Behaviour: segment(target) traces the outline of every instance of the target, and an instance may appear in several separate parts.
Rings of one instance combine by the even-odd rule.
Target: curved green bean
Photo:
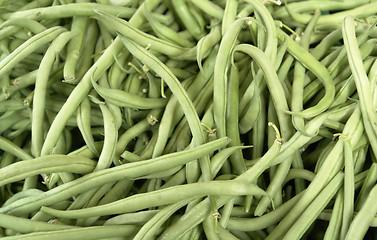
[[[226,196],[251,195],[266,195],[264,191],[258,187],[256,185],[235,180],[236,181],[223,181],[201,182],[182,185],[172,187],[141,194],[134,195],[124,199],[107,204],[99,206],[77,210],[64,211],[56,210],[46,207],[42,207],[41,211],[56,217],[68,218],[72,219],[115,214],[123,213],[140,210],[146,208],[170,204],[194,197],[200,197],[208,195],[222,195]]]
[[[2,186],[9,183],[18,181],[26,178],[32,176],[44,173],[65,172],[79,173],[83,174],[92,172],[96,163],[95,161],[86,158],[81,156],[52,155],[40,157],[34,159],[17,162],[0,169],[0,185]]]
[[[126,164],[108,169],[102,170],[88,174],[82,177],[54,188],[50,190],[43,195],[25,198],[15,202],[5,207],[0,208],[0,213],[6,213],[20,214],[38,209],[42,206],[46,206],[63,200],[96,187],[98,187],[98,183],[104,184],[122,179],[136,178],[140,176],[162,171],[181,165],[199,158],[208,154],[219,148],[225,147],[228,143],[228,138],[222,138],[185,151],[164,155],[160,157],[148,160]]]

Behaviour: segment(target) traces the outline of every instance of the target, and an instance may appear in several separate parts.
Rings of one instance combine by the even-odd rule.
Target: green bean
[[[317,216],[326,206],[331,199],[336,193],[341,186],[343,182],[343,175],[344,174],[340,173],[335,176],[321,192],[317,197],[307,208],[301,215],[294,224],[285,235],[283,239],[300,239],[306,230],[310,227],[311,223],[315,220]],[[272,233],[265,239],[273,239],[271,237]]]
[[[166,99],[160,98],[146,98],[131,94],[121,90],[105,88],[92,81],[92,84],[100,96],[104,98],[108,102],[121,107],[127,107],[141,109],[147,109],[160,108],[166,105]]]
[[[234,146],[241,145],[240,137],[238,133],[238,103],[239,95],[238,91],[239,85],[239,78],[238,71],[233,65],[230,70],[229,83],[229,88],[228,86],[229,91],[227,96],[228,100],[226,126],[227,136],[231,139],[230,146]],[[230,160],[233,168],[236,173],[240,174],[247,170],[243,159],[242,150],[238,150],[230,156]]]
[[[162,153],[167,141],[168,141],[169,134],[182,116],[183,116],[182,108],[177,108],[176,104],[177,100],[174,94],[170,99],[165,109],[164,114],[161,120],[160,124],[158,137],[155,149],[154,150],[154,157]],[[202,92],[204,89],[204,84],[208,83],[207,77],[213,74],[213,64],[215,63],[216,51],[212,51],[212,52],[204,63],[203,67],[203,71],[199,73],[192,83],[187,87],[187,94],[191,97],[189,98],[194,98],[194,94],[197,94],[198,91]],[[184,87],[190,83],[185,81],[183,81]]]
[[[271,166],[275,165],[283,161],[289,156],[293,154],[295,150],[299,150],[306,143],[313,138],[304,135],[299,132],[296,132],[282,147],[281,153],[277,157],[272,163]],[[319,128],[328,117],[329,113],[325,113],[318,116],[309,122],[306,126],[306,131],[307,133],[314,134],[319,131]]]
[[[211,208],[211,203],[208,198],[206,198],[189,211],[178,220],[161,234],[159,239],[175,239],[180,236],[186,231],[190,229],[204,220],[208,215]],[[263,171],[267,168],[270,163],[276,156],[280,150],[281,146],[281,141],[280,134],[277,133],[277,139],[271,147],[263,157],[256,164],[234,180],[238,180],[252,182],[256,180]],[[230,200],[231,199],[227,197],[223,197],[215,200],[218,208]]]
[[[131,127],[123,134],[119,137],[117,144],[116,152],[116,156],[119,156],[125,149],[130,141],[135,137],[149,129],[158,118],[159,120],[160,112],[161,111],[151,111],[149,116]]]
[[[95,193],[92,195],[87,194],[87,198],[84,206],[87,208],[98,205],[99,201],[105,194],[107,192],[113,187],[115,183],[111,182],[103,185],[99,188],[98,189],[94,189]],[[77,226],[91,226],[95,224],[95,223],[98,219],[98,217],[91,217],[93,218],[78,219],[76,223]],[[85,194],[80,194],[78,198],[77,197],[75,201],[79,200],[80,195],[81,196]],[[66,210],[70,210],[73,208],[71,208],[73,204]]]
[[[248,231],[254,231],[265,228],[271,225],[280,221],[300,199],[302,193],[292,198],[274,210],[262,216],[254,218],[239,218],[231,217],[228,223],[227,228],[231,230]]]
[[[377,124],[377,118],[371,113],[375,111],[372,108],[372,98],[369,81],[363,67],[361,58],[360,53],[357,49],[357,44],[355,34],[355,27],[350,24],[355,24],[352,17],[345,18],[342,30],[345,43],[346,50],[352,73],[353,74],[360,100],[360,106],[362,113],[364,126],[365,126],[368,137],[374,152],[377,152],[377,148],[376,139],[377,129],[375,125]]]
[[[58,27],[53,27],[42,32],[32,37],[26,41],[16,49],[0,61],[0,76],[8,72],[19,62],[26,56],[30,54],[43,45],[53,40],[56,36],[65,31],[65,29],[57,26]]]
[[[221,28],[216,26],[211,29],[210,33],[200,39],[197,44],[196,54],[196,58],[200,72],[206,80],[207,79],[213,74],[213,68],[206,68],[208,69],[205,69],[211,73],[206,73],[203,66],[202,65],[202,60],[214,47],[220,40],[221,36]],[[205,62],[209,62],[212,60],[209,60],[213,54],[213,53],[208,56],[208,60]]]
[[[212,2],[207,0],[191,0],[192,3],[197,7],[202,10],[207,14],[218,19],[222,19],[224,10],[219,6]]]
[[[215,217],[216,216],[208,216],[203,222],[203,228],[206,238],[206,239],[213,240],[220,240],[219,235],[217,223],[218,222],[212,221]]]
[[[37,70],[35,70],[23,75],[18,77],[13,80],[13,84],[4,90],[4,94],[2,95],[0,95],[0,101],[3,101],[10,98],[11,96],[21,89],[26,87],[35,83],[37,72]]]
[[[98,27],[95,21],[94,20],[90,21],[87,24],[87,30],[86,37],[84,41],[85,49],[85,51],[82,51],[81,56],[80,55],[81,60],[79,63],[79,67],[77,68],[77,72],[75,80],[69,81],[67,82],[77,84],[83,77],[93,63],[92,55],[94,54],[95,45],[97,41],[98,37]]]
[[[145,14],[153,30],[159,38],[173,43],[183,47],[193,47],[193,43],[184,38],[182,38],[173,30],[157,21],[149,11],[148,8],[148,1],[146,1],[145,8]]]
[[[185,2],[182,0],[177,0],[172,2],[172,6],[177,13],[183,24],[193,37],[197,39],[197,40],[204,36],[204,28],[203,30],[199,22],[195,18]]]
[[[362,5],[358,7],[349,10],[343,11],[338,12],[327,16],[321,16],[318,22],[318,24],[334,24],[340,26],[341,23],[346,16],[354,16],[358,18],[362,18],[366,16],[368,16],[375,13],[374,8],[376,4],[374,3],[370,3],[368,4]],[[302,16],[302,17],[305,22],[309,22],[310,16]]]
[[[111,164],[112,161],[115,156],[116,142],[118,138],[118,132],[116,127],[115,124],[114,118],[108,107],[104,104],[100,103],[100,107],[103,114],[104,122],[104,133],[105,135],[103,147],[100,155],[98,161],[98,163],[94,171],[98,171],[99,170],[108,168]]]
[[[344,163],[345,167],[344,186],[344,195],[343,214],[342,225],[340,235],[341,239],[344,239],[353,217],[354,207],[354,184],[355,186],[354,179],[354,163],[351,144],[349,140],[345,139],[344,142]]]
[[[249,106],[247,106],[246,112],[240,117],[239,128],[240,133],[242,134],[246,133],[252,129],[259,118],[261,114],[262,109],[261,96],[259,87],[255,86],[257,85],[256,81],[253,81],[250,86],[254,89],[254,93],[250,101]]]
[[[43,123],[45,107],[45,103],[47,87],[47,82],[49,78],[51,68],[56,56],[62,49],[66,44],[74,35],[73,33],[69,32],[65,32],[58,36],[51,44],[45,54],[41,62],[39,70],[36,77],[35,87],[33,99],[32,127],[32,152],[35,157],[40,156],[41,151],[43,143],[43,137],[44,133],[43,128]]]
[[[264,191],[255,185],[238,181],[215,181],[209,182],[195,183],[172,187],[150,192],[144,194],[134,195],[123,200],[116,201],[105,205],[79,210],[63,211],[56,210],[46,207],[42,207],[41,211],[57,217],[70,218],[79,218],[113,214],[139,210],[155,206],[165,205],[180,201],[188,198],[208,195],[229,195],[233,196],[250,194],[257,195],[265,195]],[[153,202],[149,201],[153,198]]]
[[[48,6],[52,4],[52,1],[50,0],[43,0],[41,1],[33,1],[28,3],[24,5],[20,8],[19,9],[19,10],[23,10],[32,9],[38,7],[43,7]]]
[[[21,148],[14,143],[9,140],[5,138],[0,136],[0,149],[13,155],[23,160],[29,160],[34,158],[31,156]]]
[[[98,183],[104,184],[122,179],[128,179],[153,173],[166,170],[186,163],[201,157],[219,148],[226,146],[228,143],[228,138],[221,138],[221,139],[202,145],[198,147],[181,152],[169,154],[156,158],[139,162],[131,163],[99,171],[89,174],[70,182],[57,187],[48,191],[48,194],[23,199],[3,208],[0,208],[0,212],[9,212],[20,213],[24,211],[30,211],[30,209],[37,209],[43,205],[48,205],[52,203],[61,201],[79,193],[84,192],[93,188],[98,187]],[[169,159],[174,161],[168,164],[167,165]],[[96,187],[92,185],[96,183]],[[180,156],[179,159],[175,157]]]
[[[71,226],[59,224],[52,224],[44,222],[36,221],[32,221],[28,219],[21,218],[8,215],[4,214],[0,214],[0,226],[4,228],[8,228],[16,231],[20,233],[29,233],[47,231],[53,231],[76,228],[73,226]]]
[[[43,173],[64,172],[64,171],[76,173],[88,173],[92,172],[96,163],[89,159],[79,156],[52,155],[49,156],[41,157],[29,160],[27,160],[11,164],[6,167],[0,169],[1,176],[0,181],[0,185],[4,185],[13,182],[21,180],[27,177]]]
[[[105,225],[115,225],[134,224],[143,224],[143,225],[147,222],[154,216],[161,211],[159,210],[149,210],[145,211],[142,211],[134,213],[128,213],[119,215],[111,218],[107,220],[104,224]]]
[[[264,134],[267,116],[267,115],[266,111],[262,111],[261,110],[259,119],[256,122],[253,128],[252,134],[250,134],[249,138],[253,143],[252,159],[260,158],[263,154],[265,134]],[[266,100],[261,95],[261,109],[264,109],[266,105]]]
[[[23,190],[17,193],[16,193],[10,197],[4,202],[3,206],[9,205],[11,203],[19,199],[40,194],[44,192],[43,191],[38,189],[25,189],[27,190]]]
[[[188,198],[188,199],[177,202],[160,210],[156,214],[152,216],[150,220],[146,222],[136,235],[133,240],[143,239],[147,239],[153,237],[154,234],[160,229],[162,225],[172,214],[193,200],[192,198]]]
[[[239,19],[233,23],[229,27],[227,32],[224,36],[220,44],[219,51],[214,68],[214,90],[213,94],[214,110],[214,120],[219,134],[217,135],[220,137],[226,136],[226,120],[227,92],[227,72],[231,59],[231,55],[230,53],[234,47],[237,37],[244,23],[244,19]]]
[[[358,211],[360,210],[367,198],[368,194],[376,183],[377,179],[377,167],[376,163],[373,163],[369,169],[368,172],[368,174],[365,180],[358,196],[355,203],[355,210]]]
[[[239,51],[243,52],[253,58],[258,64],[261,68],[266,77],[266,81],[272,97],[279,121],[279,125],[280,125],[283,138],[288,139],[291,135],[291,127],[289,117],[286,113],[288,110],[288,106],[284,95],[284,91],[281,85],[275,72],[272,68],[273,65],[264,53],[259,49],[251,45],[241,44],[235,47],[233,51],[235,52]]]
[[[3,28],[9,26],[15,26],[25,28],[31,31],[32,33],[37,34],[47,29],[41,24],[38,22],[34,20],[22,18],[13,18],[15,19],[10,19],[6,21],[0,25],[0,28]]]
[[[325,184],[327,184],[330,179],[339,171],[342,165],[340,164],[339,158],[341,158],[343,154],[342,150],[343,148],[343,141],[341,137],[337,143],[326,158],[316,176],[308,187],[305,194],[303,196],[300,201],[293,209],[279,224],[273,231],[269,236],[270,239],[275,239],[284,236],[289,229],[293,225],[295,221],[297,216],[303,212],[306,208],[320,192]],[[359,138],[356,134],[353,136],[356,127],[354,122],[359,120],[360,112],[356,110],[349,119],[343,132],[343,134],[350,136],[350,139],[354,139]]]
[[[354,157],[355,159],[355,168],[354,170],[355,174],[361,173],[365,164],[367,151],[368,150],[368,146],[363,146],[365,147],[359,148]]]
[[[294,70],[294,79],[292,85],[292,91],[293,93],[291,101],[291,108],[293,112],[298,112],[303,110],[303,102],[304,82],[305,68],[300,62],[296,62]],[[316,12],[306,28],[303,36],[300,40],[300,44],[303,48],[307,50],[310,44],[309,39],[310,41],[310,36],[320,15],[320,11],[316,11]],[[304,126],[304,119],[300,117],[293,116],[292,119],[293,124],[297,130],[302,131],[306,134]]]
[[[157,51],[173,57],[181,57],[183,56],[188,58],[192,58],[194,53],[194,49],[181,47],[180,46],[158,38],[151,35],[147,34],[133,26],[126,21],[103,12],[98,11],[98,18],[104,22],[109,28],[115,30],[120,34],[134,41],[136,41],[140,44],[144,46],[148,46],[151,50],[155,50]]]
[[[222,227],[226,228],[228,224],[231,214],[232,210],[234,206],[234,199],[233,199],[226,203],[222,209],[221,214],[220,212],[221,217],[219,221],[219,223]]]
[[[74,111],[88,92],[89,92],[91,85],[91,78],[97,79],[111,64],[113,60],[114,53],[120,52],[123,48],[120,38],[116,38],[110,46],[106,49],[104,53],[87,72],[82,79],[65,103],[61,109],[51,125],[50,130],[47,134],[44,145],[42,148],[41,155],[46,155],[51,148],[52,148],[70,116]],[[142,24],[143,18],[141,14],[144,8],[139,8],[130,20],[131,23],[135,26],[139,26]],[[159,1],[156,0],[155,4],[157,5]]]
[[[162,63],[154,56],[137,44],[126,38],[122,36],[120,37],[127,48],[134,56],[138,58],[165,80],[172,92],[176,97],[182,108],[184,112],[193,135],[193,140],[194,146],[204,143],[204,136],[201,130],[201,127],[197,113],[185,90],[183,89],[181,85],[175,77],[163,63]],[[200,165],[202,172],[206,176],[205,179],[208,180],[210,179],[209,160],[208,156],[203,158],[204,159],[200,159]]]
[[[20,29],[20,28],[13,26],[9,26],[5,28],[0,30],[0,34],[1,34],[0,40],[3,40],[8,38],[17,33]]]
[[[291,169],[290,169],[284,181],[284,184],[293,179],[298,178],[304,179],[310,181],[312,181],[315,176],[316,175],[312,172],[308,170],[304,169],[297,169],[293,168]]]
[[[0,112],[14,111],[18,110],[25,109],[25,107],[22,101],[14,99],[9,99],[9,100],[1,102],[0,103]],[[2,115],[2,117],[6,117],[6,115]]]
[[[358,3],[321,3],[315,0],[309,0],[304,3],[290,1],[282,7],[280,1],[186,0],[174,1],[98,0],[95,4],[84,0],[41,0],[41,5],[23,0],[16,3],[4,0],[0,25],[0,114],[0,176],[0,215],[14,216],[17,222],[32,220],[44,230],[22,231],[10,223],[0,228],[0,237],[25,239],[56,238],[84,237],[119,240],[128,238],[165,240],[234,239],[252,240],[256,239],[345,238],[361,209],[376,182],[374,144],[373,108],[377,102],[376,86],[377,76],[375,20],[370,14],[359,20],[376,5],[365,1]],[[377,226],[377,218],[368,216],[362,224],[361,235],[370,227]],[[82,171],[70,159],[84,159],[92,164]],[[61,230],[47,227],[46,222],[68,226],[73,229]],[[53,160],[63,156],[68,163],[63,165]],[[118,232],[124,227],[130,227],[129,235]],[[113,235],[106,235],[104,228],[111,225],[118,228],[107,228]],[[251,185],[262,195],[248,191]],[[62,80],[68,74],[76,78]],[[71,34],[72,38],[56,42]],[[324,11],[321,16],[315,6]],[[95,236],[95,230],[103,235]]]
[[[128,225],[120,226],[97,226],[82,228],[75,228],[62,230],[52,231],[38,232],[21,235],[6,237],[3,238],[6,240],[20,239],[31,240],[37,240],[35,239],[45,240],[53,238],[59,240],[70,239],[74,240],[78,239],[82,239],[83,235],[87,240],[93,239],[115,237],[131,237],[137,232],[138,228],[137,226]]]
[[[83,46],[85,38],[87,25],[88,25],[88,18],[86,17],[75,16],[72,21],[71,32],[76,33],[76,36],[68,43],[67,50],[67,55],[63,71],[64,81],[71,81],[75,80],[76,76],[76,66],[79,60],[80,55],[83,51]],[[82,3],[85,1],[79,1]]]
[[[320,60],[326,52],[327,51],[342,38],[342,36],[341,29],[336,29],[323,38],[319,44],[310,52],[317,60]]]
[[[289,8],[294,11],[297,12],[311,12],[315,10],[316,9],[318,9],[322,11],[341,10],[351,9],[359,6],[363,4],[367,3],[367,1],[351,2],[327,1],[329,2],[317,1],[310,1],[310,4],[303,2],[295,2],[289,3]],[[289,14],[285,8],[279,8],[273,13],[273,17],[280,18],[288,17],[290,15]]]
[[[227,28],[235,21],[237,12],[238,2],[236,1],[231,0],[227,0],[222,20],[222,30],[221,30],[223,37],[226,32]]]
[[[95,155],[99,155],[99,154],[95,146],[95,144],[90,125],[91,123],[91,109],[90,102],[88,98],[84,98],[77,110],[77,124],[80,131],[82,135],[84,140],[88,147]]]
[[[330,75],[327,69],[316,60],[316,59],[294,42],[291,38],[281,31],[279,31],[279,40],[283,42],[283,40],[287,42],[288,51],[298,60],[299,60],[301,64],[307,68],[312,72],[320,79],[326,90],[325,96],[321,100],[317,105],[310,108],[304,110],[298,113],[291,113],[297,116],[301,116],[305,118],[309,118],[314,116],[326,110],[330,105],[334,97],[335,93],[335,87],[333,83]]]
[[[373,218],[377,212],[377,209],[375,203],[374,205],[374,200],[376,196],[377,192],[377,187],[373,187],[368,195],[368,196],[365,202],[356,216],[351,223],[346,236],[345,238],[346,240],[351,239],[363,239],[369,227],[369,224],[372,222]]]
[[[326,240],[331,239],[337,239],[339,238],[340,230],[342,222],[343,202],[343,198],[344,194],[342,189],[340,189],[337,195],[334,205],[333,209],[333,213],[330,220],[329,225],[325,233],[324,239]]]
[[[95,15],[95,10],[107,12],[113,15],[117,15],[121,17],[130,18],[135,13],[135,9],[131,8],[123,7],[118,7],[114,8],[113,6],[109,5],[94,3],[77,3],[73,4],[67,4],[45,7],[35,8],[27,10],[15,12],[16,13],[7,14],[3,17],[7,18],[24,18],[40,20],[41,19],[45,19],[64,18],[76,16],[91,16]]]

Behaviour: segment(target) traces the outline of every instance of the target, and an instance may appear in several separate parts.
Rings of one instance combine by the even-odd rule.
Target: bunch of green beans
[[[353,1],[332,1],[216,0],[0,0],[0,239],[51,239],[220,240],[377,239],[377,113],[377,2],[367,0]]]

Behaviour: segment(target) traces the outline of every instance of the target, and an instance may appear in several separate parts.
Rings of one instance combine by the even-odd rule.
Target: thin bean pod
[[[181,201],[188,198],[205,196],[206,195],[226,195],[230,196],[247,195],[266,195],[264,191],[255,185],[239,181],[213,181],[211,182],[206,182],[187,184],[154,191],[142,194],[134,195],[125,199],[99,206],[79,210],[61,211],[46,207],[42,207],[41,210],[46,213],[55,217],[70,218],[72,219],[115,214],[123,213],[140,210],[146,208],[170,204]]]
[[[88,173],[92,172],[96,163],[95,161],[79,156],[52,155],[46,156],[14,163],[5,167],[0,169],[1,176],[0,179],[0,185],[2,186],[6,184],[24,179],[28,177],[43,173],[63,172],[82,173]]]

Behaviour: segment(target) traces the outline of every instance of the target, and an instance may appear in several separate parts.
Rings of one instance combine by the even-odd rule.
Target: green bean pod
[[[213,181],[211,182],[201,182],[182,185],[172,187],[141,194],[134,195],[130,197],[104,205],[78,210],[64,211],[56,210],[46,207],[41,208],[42,211],[56,217],[69,218],[82,218],[115,214],[130,212],[139,210],[150,207],[171,204],[187,199],[187,198],[198,197],[209,195],[226,195],[230,196],[247,195],[266,195],[264,191],[255,185],[239,181]]]
[[[104,184],[122,179],[136,178],[140,176],[162,171],[181,165],[199,158],[208,154],[219,148],[224,147],[228,144],[228,138],[221,138],[221,139],[181,152],[169,154],[156,158],[139,162],[131,163],[91,173],[75,180],[54,188],[50,190],[42,196],[37,196],[21,199],[21,200],[0,209],[0,213],[9,212],[13,212],[14,214],[32,211],[44,206],[50,205],[91,189],[98,187],[98,183]]]
[[[46,156],[14,163],[5,167],[0,169],[1,176],[0,179],[0,185],[2,186],[9,183],[18,181],[26,178],[32,176],[44,173],[65,172],[69,172],[83,174],[92,172],[96,163],[95,161],[79,156],[53,155]]]

